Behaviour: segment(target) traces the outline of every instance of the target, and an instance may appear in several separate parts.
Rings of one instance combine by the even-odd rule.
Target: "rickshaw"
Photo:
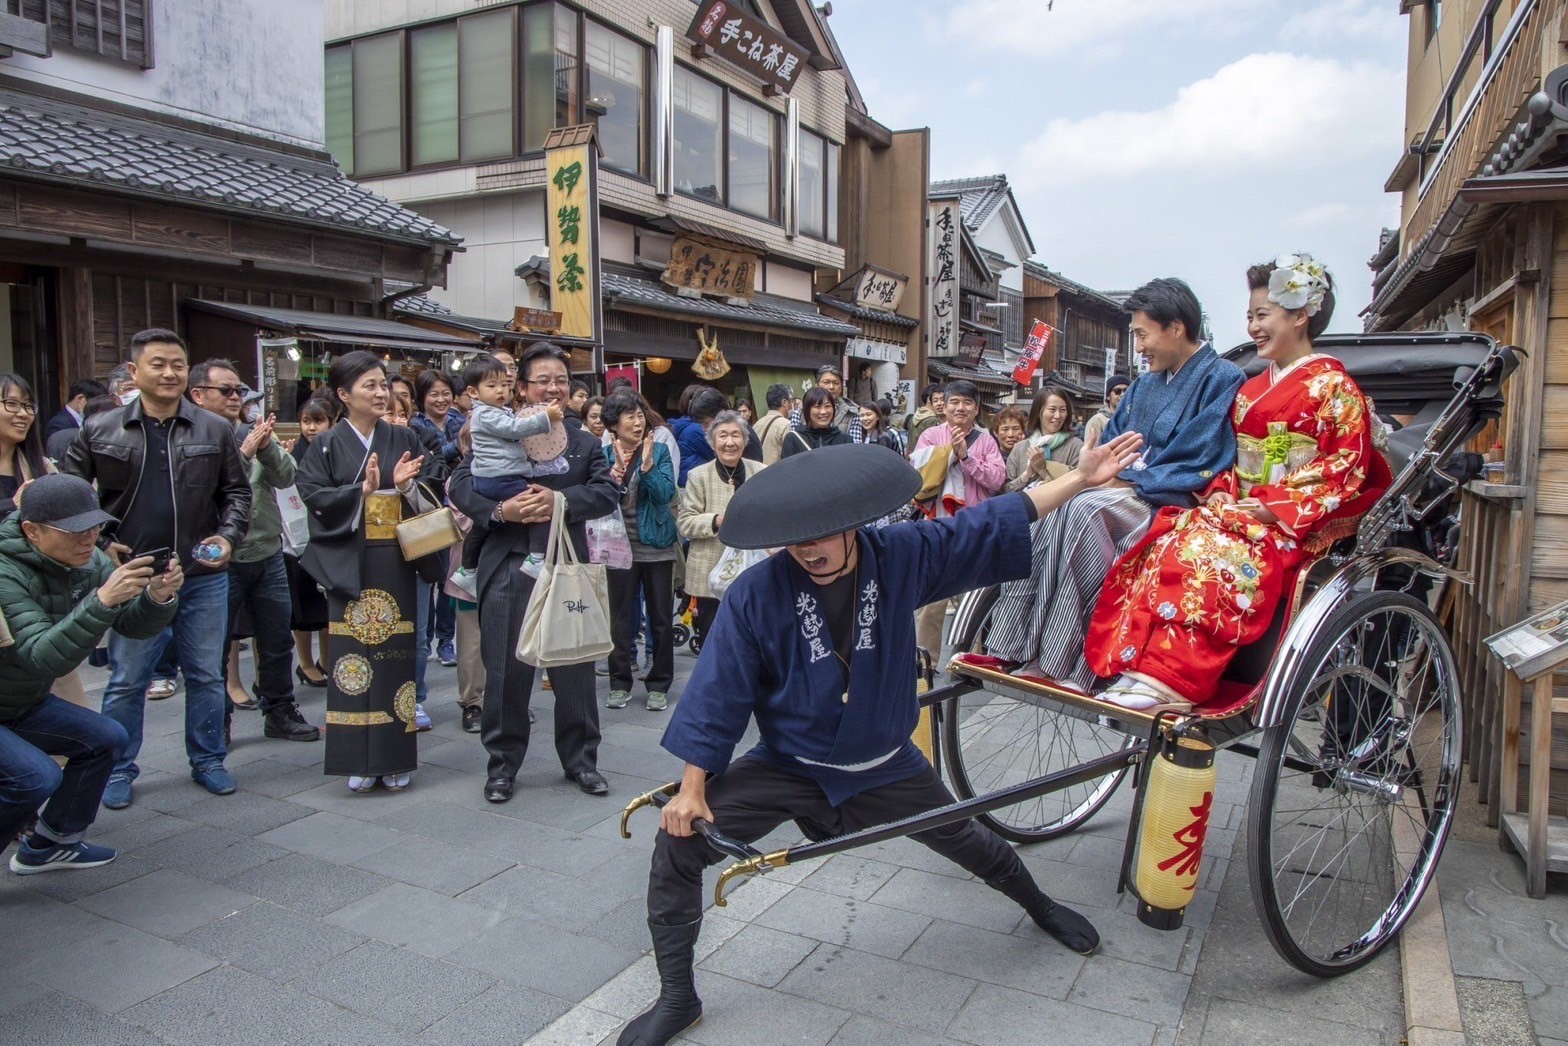
[[[957,803],[886,825],[765,854],[699,823],[712,846],[736,859],[718,878],[716,904],[734,879],[977,817],[1014,843],[1027,844],[1064,836],[1092,820],[1130,775],[1136,789],[1117,887],[1137,897],[1141,921],[1164,930],[1179,926],[1198,874],[1217,751],[1231,751],[1256,759],[1247,810],[1247,853],[1254,904],[1269,940],[1283,958],[1305,973],[1329,978],[1361,967],[1398,935],[1434,874],[1452,822],[1462,762],[1460,674],[1429,595],[1436,584],[1473,582],[1433,556],[1435,530],[1465,479],[1451,464],[1471,438],[1502,413],[1502,383],[1517,365],[1520,350],[1472,332],[1324,336],[1315,347],[1341,359],[1383,416],[1404,422],[1387,440],[1395,481],[1359,521],[1357,532],[1297,571],[1265,637],[1238,652],[1216,692],[1188,713],[1129,711],[985,654],[985,633],[997,589],[974,591],[963,597],[950,634],[952,682],[921,694],[922,720],[942,741],[928,753],[951,782]],[[1227,355],[1251,375],[1265,367],[1247,345]],[[644,804],[663,805],[675,784],[634,799],[621,823]]]

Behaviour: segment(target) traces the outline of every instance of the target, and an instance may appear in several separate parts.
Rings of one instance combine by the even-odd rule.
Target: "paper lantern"
[[[1181,926],[1188,902],[1192,899],[1199,875],[1217,776],[1214,745],[1205,737],[1190,735],[1175,739],[1165,737],[1151,750],[1145,765],[1145,802],[1134,882],[1141,902],[1137,912],[1142,923],[1158,929],[1172,930]]]
[[[663,374],[669,371],[672,364],[670,359],[661,357],[648,357],[645,362],[648,372],[655,374]]]

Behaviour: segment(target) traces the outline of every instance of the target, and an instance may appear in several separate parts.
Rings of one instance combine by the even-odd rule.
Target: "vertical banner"
[[[554,130],[547,139],[545,155],[547,176],[546,223],[550,248],[551,276],[551,310],[561,315],[560,332],[564,336],[600,342],[602,326],[597,196],[597,149],[591,125]]]
[[[1020,360],[1013,373],[1013,380],[1018,384],[1027,388],[1030,384],[1048,346],[1052,328],[1040,320],[1035,320],[1023,348]]]
[[[959,200],[930,200],[928,215],[928,271],[930,275],[930,314],[928,318],[929,344],[928,358],[952,357],[958,355],[958,304],[959,256],[961,230]]]
[[[1117,371],[1119,359],[1119,350],[1115,348],[1105,348],[1105,378],[1102,388],[1102,393],[1107,391],[1112,377]]]

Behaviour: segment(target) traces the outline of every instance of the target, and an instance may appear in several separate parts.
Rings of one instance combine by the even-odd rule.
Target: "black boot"
[[[1041,891],[1027,869],[1020,867],[1018,871],[1004,878],[987,884],[1019,904],[1037,925],[1071,950],[1085,956],[1093,954],[1099,947],[1100,939],[1092,924],[1083,916],[1070,908],[1056,903]]]
[[[632,1020],[617,1039],[617,1046],[663,1046],[677,1035],[699,1022],[702,1016],[702,1006],[694,987],[694,950],[701,926],[701,918],[692,922],[678,925],[649,924],[661,983],[660,997],[652,1007]]]

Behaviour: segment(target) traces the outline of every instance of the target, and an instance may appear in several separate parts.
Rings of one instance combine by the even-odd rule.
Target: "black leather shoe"
[[[264,719],[264,737],[271,738],[307,742],[320,740],[320,730],[306,721],[295,703],[291,702],[266,712]]]
[[[492,777],[487,780],[484,789],[484,798],[488,801],[494,803],[503,803],[509,801],[513,794],[514,783],[512,779],[501,777]]]
[[[576,773],[568,773],[566,778],[576,783],[585,794],[600,796],[608,794],[609,788],[606,779],[595,770],[589,770]]]
[[[463,708],[461,722],[461,727],[466,732],[478,734],[481,730],[480,722],[482,710],[480,706],[472,706]]]

